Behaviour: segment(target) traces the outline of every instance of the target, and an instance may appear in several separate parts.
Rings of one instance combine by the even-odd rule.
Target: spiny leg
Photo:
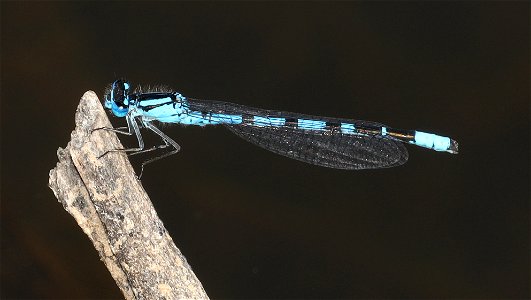
[[[105,127],[94,129],[92,132],[96,130],[102,130],[100,129],[111,131],[119,134],[130,135],[135,134],[139,144],[137,148],[121,149],[112,149],[107,151],[97,158],[100,158],[111,152],[133,152],[127,154],[130,156],[138,154],[150,152],[159,149],[164,149],[171,145],[174,149],[164,154],[142,162],[140,176],[139,174],[138,179],[142,176],[145,165],[174,154],[180,151],[180,147],[177,143],[148,121],[141,120],[140,125],[141,126],[148,128],[159,136],[160,136],[164,143],[147,149],[144,148],[144,142],[136,119],[129,114],[126,117],[128,127],[111,128]],[[123,130],[127,128],[127,131]]]
[[[91,131],[91,133],[92,133],[98,130],[102,130],[114,132],[120,134],[128,135],[132,135],[132,132],[126,131],[123,130],[128,129],[130,128],[126,127],[120,127],[116,128],[106,127],[99,127],[101,128],[96,128]]]
[[[122,134],[129,135],[135,134],[137,138],[138,143],[138,147],[134,148],[122,149],[114,149],[108,150],[97,158],[101,158],[111,152],[138,152],[144,150],[144,144],[142,136],[140,132],[138,124],[136,120],[129,114],[125,117],[128,125],[127,130],[128,128],[128,132],[119,130],[126,127],[121,127],[117,129],[105,127],[98,129],[102,129]]]
[[[155,146],[149,149],[139,151],[130,155],[135,155],[135,154],[148,152],[157,149],[163,149],[169,146],[171,146],[175,149],[156,157],[147,160],[142,162],[140,175],[137,177],[139,178],[143,175],[144,166],[158,160],[172,155],[180,151],[180,147],[175,141],[165,134],[159,129],[149,122],[145,121],[142,123],[145,127],[151,130],[156,134],[163,140],[165,144],[161,145]]]

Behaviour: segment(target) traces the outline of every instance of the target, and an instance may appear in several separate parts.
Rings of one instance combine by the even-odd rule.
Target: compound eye
[[[127,81],[120,79],[115,81],[114,81],[109,92],[108,93],[105,98],[105,107],[106,107],[112,110],[113,114],[119,117],[122,117],[126,115],[128,111],[129,101],[129,89],[130,85]]]
[[[117,80],[113,83],[112,94],[112,100],[117,106],[125,108],[128,106],[129,87],[129,83],[127,81],[121,80]]]

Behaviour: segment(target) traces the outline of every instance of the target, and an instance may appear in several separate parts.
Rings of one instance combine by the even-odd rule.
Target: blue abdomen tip
[[[451,142],[450,138],[436,135],[435,134],[427,133],[419,131],[415,131],[414,144],[423,147],[429,148],[438,151],[446,151],[450,150]]]

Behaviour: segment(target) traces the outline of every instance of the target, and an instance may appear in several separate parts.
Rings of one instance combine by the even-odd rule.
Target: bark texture
[[[121,152],[114,152],[98,158],[109,149],[119,149],[123,148],[115,133],[104,130],[91,131],[95,128],[112,127],[96,94],[89,90],[83,96],[77,109],[75,119],[76,127],[71,136],[71,140],[65,149],[59,148],[57,152],[59,160],[56,167],[50,171],[49,185],[65,210],[71,214],[92,242],[126,299],[158,299],[209,298],[200,282],[164,227],[125,154]]]

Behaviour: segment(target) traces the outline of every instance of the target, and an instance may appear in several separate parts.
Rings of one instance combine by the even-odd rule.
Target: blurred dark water
[[[149,166],[142,180],[164,223],[212,298],[529,298],[529,6],[524,2],[400,2],[355,3],[293,2],[211,3],[137,2],[129,3],[1,2],[1,181],[1,298],[122,298],[120,293],[89,241],[47,188],[48,172],[56,163],[56,148],[66,146],[75,123],[73,117],[78,100],[86,90],[95,90],[100,96],[105,86],[119,76],[126,76],[135,84],[165,84],[190,97],[225,100],[258,107],[321,115],[374,120],[400,128],[413,128],[451,136],[460,142],[460,154],[455,156],[410,147],[410,162],[394,169],[348,172],[315,167],[274,155],[242,141],[221,128],[164,128],[184,148],[180,154]],[[113,119],[116,127],[122,120]]]

